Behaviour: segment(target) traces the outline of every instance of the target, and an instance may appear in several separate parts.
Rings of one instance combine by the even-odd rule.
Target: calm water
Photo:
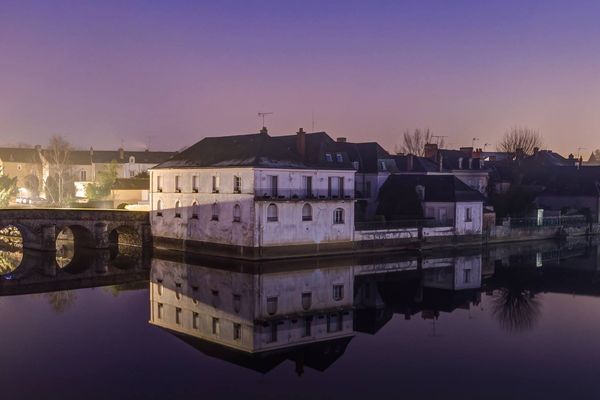
[[[1,253],[0,310],[2,333],[0,365],[0,386],[3,399],[226,398],[373,398],[472,398],[476,399],[557,398],[599,398],[600,351],[600,248],[583,241],[561,243],[532,243],[458,253],[355,258],[333,258],[295,262],[257,264],[160,256],[147,260],[140,254],[62,252],[59,264],[40,255]]]

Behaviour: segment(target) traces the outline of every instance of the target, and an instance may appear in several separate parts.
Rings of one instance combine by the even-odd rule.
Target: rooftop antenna
[[[262,119],[262,126],[265,127],[265,118],[267,115],[271,115],[274,113],[272,112],[258,112],[258,117]]]
[[[473,136],[472,143],[472,147],[475,148],[475,144],[479,139],[480,138],[474,137]]]
[[[445,138],[449,137],[448,136],[440,135],[432,135],[431,137],[432,139],[436,139],[436,144],[439,146],[441,146],[441,144]]]

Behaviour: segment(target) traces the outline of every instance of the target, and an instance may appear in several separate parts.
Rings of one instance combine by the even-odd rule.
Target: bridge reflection
[[[440,255],[334,258],[316,260],[256,263],[230,260],[226,263],[213,259],[170,258],[163,254],[152,260],[150,279],[150,323],[169,332],[208,356],[219,358],[264,373],[288,360],[294,362],[296,372],[301,374],[305,367],[323,371],[340,358],[356,334],[377,334],[396,314],[409,321],[416,316],[434,321],[458,310],[480,309],[484,295],[490,307],[486,308],[501,327],[511,334],[533,328],[542,311],[537,296],[549,292],[600,296],[600,282],[598,278],[600,254],[597,245],[582,240],[560,244],[553,242],[492,247],[481,250]]]

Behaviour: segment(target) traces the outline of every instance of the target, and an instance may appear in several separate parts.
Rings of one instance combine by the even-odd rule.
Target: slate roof
[[[376,142],[355,143],[345,142],[336,142],[338,147],[347,153],[351,162],[358,163],[358,168],[357,172],[364,173],[376,173],[383,170],[395,173],[396,167],[393,162],[389,162],[388,160],[393,160],[393,156],[391,155]],[[386,165],[382,168],[381,162],[382,162]]]
[[[395,162],[399,171],[406,172],[439,172],[439,166],[433,161],[427,158],[423,157],[407,155],[394,155]],[[412,157],[412,169],[410,169],[410,163],[409,158]]]
[[[442,163],[443,169],[448,170],[456,170],[460,169],[467,170],[477,170],[482,169],[481,160],[478,158],[472,158],[471,168],[469,168],[469,155],[459,150],[438,149],[439,154],[442,158]],[[462,168],[459,168],[459,159],[463,158],[462,164]]]
[[[541,166],[574,166],[576,159],[569,159],[565,158],[559,154],[554,152],[550,150],[540,150],[532,155],[528,156],[523,160],[525,165],[535,163]]]
[[[301,155],[297,148],[297,134],[281,136],[271,136],[266,133],[250,134],[205,138],[168,160],[158,165],[152,169],[186,168],[210,168],[241,167],[335,169],[354,169],[347,153],[343,147],[324,132],[305,133],[305,156]],[[336,157],[339,152],[341,161]],[[330,159],[326,158],[329,153]]]
[[[0,150],[0,159],[4,162],[31,163],[37,163],[41,162],[38,154],[38,150],[34,148],[16,148],[2,147]]]
[[[135,163],[148,164],[158,164],[177,154],[173,152],[153,151],[123,151],[123,158],[120,157],[120,150],[74,150],[69,153],[69,163],[73,165],[90,165],[93,163],[110,163],[114,161],[120,164],[129,163],[129,159],[132,155],[135,159]],[[43,150],[44,157],[50,162],[52,162],[52,158],[49,150]]]
[[[149,178],[118,178],[115,182],[112,187],[113,190],[149,190],[150,184]]]
[[[395,220],[405,218],[423,218],[422,206],[416,190],[417,186],[424,186],[424,202],[483,202],[484,198],[479,191],[472,189],[453,175],[390,175],[379,191],[377,214],[386,216],[387,220]]]

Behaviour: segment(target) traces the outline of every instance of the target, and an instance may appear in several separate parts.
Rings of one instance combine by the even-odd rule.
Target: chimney
[[[337,140],[338,143],[345,143],[347,142],[347,138],[345,137],[338,137]]]
[[[94,152],[93,147],[90,147],[90,152],[89,150],[90,154],[90,157],[93,157]]]
[[[297,133],[296,140],[296,149],[302,158],[305,158],[306,154],[306,133],[301,127]]]
[[[580,155],[578,162],[577,167],[578,165],[578,169],[582,167],[583,159],[582,155],[581,157]]]
[[[411,172],[413,170],[414,164],[414,156],[411,154],[410,153],[407,157],[407,172]]]
[[[443,172],[443,156],[440,155],[439,160],[439,172]]]
[[[437,144],[433,143],[426,143],[424,147],[424,156],[429,159],[433,161],[437,161],[438,152],[438,148]]]
[[[472,158],[476,159],[480,159],[482,155],[482,151],[483,152],[481,148],[477,148],[472,154]]]
[[[473,156],[473,147],[461,147],[459,150],[464,153],[470,158]]]
[[[119,159],[123,160],[124,158],[124,149],[122,148],[120,148],[118,149],[119,153]]]
[[[268,132],[267,128],[263,126],[259,133],[262,134],[266,134],[264,135],[268,134]]]

